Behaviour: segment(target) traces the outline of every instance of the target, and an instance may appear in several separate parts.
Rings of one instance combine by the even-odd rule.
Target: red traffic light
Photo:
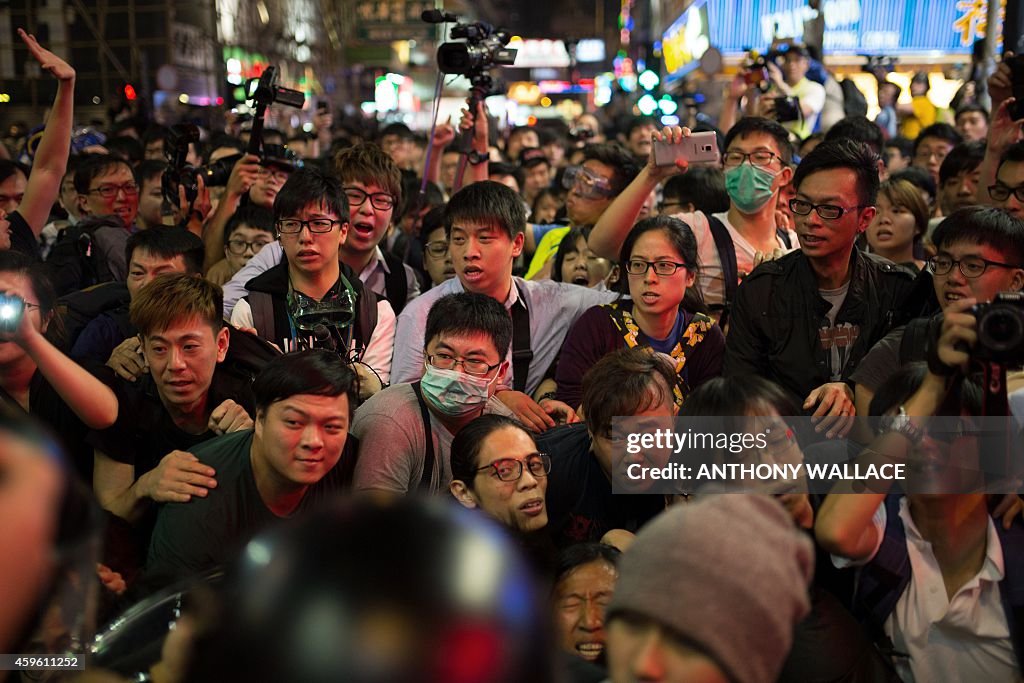
[[[131,84],[126,84],[124,87],[124,94],[126,99],[130,101],[136,100],[137,96],[136,92],[134,88]]]

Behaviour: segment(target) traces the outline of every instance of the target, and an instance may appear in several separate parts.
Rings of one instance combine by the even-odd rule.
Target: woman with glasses
[[[877,212],[867,229],[866,234],[871,253],[877,254],[893,262],[909,268],[915,272],[919,272],[925,267],[925,261],[915,258],[915,252],[919,247],[928,227],[928,208],[919,190],[906,180],[888,180],[880,186],[877,201]]]
[[[453,440],[451,450],[452,481],[449,490],[458,502],[468,508],[478,508],[503,525],[516,532],[525,534],[542,530],[548,522],[545,498],[547,487],[547,476],[551,468],[551,460],[547,455],[539,453],[531,435],[518,421],[505,416],[491,414],[477,418],[465,426]]]
[[[619,288],[630,297],[592,308],[585,312],[570,330],[563,345],[555,377],[557,384],[556,398],[574,407],[579,406],[582,398],[582,381],[584,373],[608,352],[627,347],[644,347],[670,356],[681,381],[675,392],[677,406],[682,405],[687,392],[721,373],[725,342],[721,329],[705,314],[702,300],[694,285],[698,272],[696,239],[686,224],[670,216],[656,216],[637,223],[621,248],[621,262],[625,283]]]

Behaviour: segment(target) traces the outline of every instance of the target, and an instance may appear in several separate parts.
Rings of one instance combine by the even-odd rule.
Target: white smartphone
[[[694,133],[687,137],[683,138],[679,144],[674,144],[655,140],[653,144],[655,165],[660,166],[672,166],[679,158],[691,163],[698,162],[719,162],[719,154],[716,134],[710,131]]]

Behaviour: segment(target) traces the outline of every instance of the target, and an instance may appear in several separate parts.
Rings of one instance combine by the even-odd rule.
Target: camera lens
[[[1008,351],[1019,346],[1024,340],[1024,322],[1017,310],[1005,307],[998,307],[990,310],[979,322],[979,339],[984,346],[996,352]]]

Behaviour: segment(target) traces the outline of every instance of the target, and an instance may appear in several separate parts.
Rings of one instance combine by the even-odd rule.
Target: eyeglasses
[[[251,249],[253,254],[257,254],[268,242],[248,242],[241,240],[232,240],[234,239],[228,241],[227,245],[229,252],[235,255],[243,255],[247,249]]]
[[[501,362],[490,366],[486,361],[466,359],[460,359],[445,353],[438,353],[427,356],[427,362],[433,367],[444,370],[449,370],[454,369],[457,365],[461,365],[467,374],[479,376],[484,376],[501,365]]]
[[[265,167],[261,167],[259,171],[259,176],[263,178],[271,177],[273,180],[282,181],[286,181],[290,174],[290,170],[276,169]]]
[[[474,471],[479,472],[490,469],[492,470],[491,474],[500,480],[506,482],[518,481],[522,476],[525,464],[532,476],[540,478],[547,476],[551,470],[551,460],[548,455],[539,453],[528,454],[524,460],[505,458],[497,460],[484,467],[478,468]]]
[[[570,166],[565,171],[562,178],[562,185],[567,190],[575,190],[580,197],[588,199],[611,198],[615,194],[611,187],[610,181],[591,170],[581,166]]]
[[[780,163],[782,162],[781,157],[767,150],[761,150],[749,153],[745,153],[737,151],[726,152],[723,158],[723,165],[726,167],[736,167],[740,165],[748,159],[753,166],[761,167],[765,167],[770,165],[774,159],[779,159]]]
[[[448,253],[448,242],[445,240],[436,240],[425,244],[424,248],[429,256],[436,258],[442,258]]]
[[[126,183],[121,185],[103,185],[97,188],[87,191],[88,194],[97,194],[107,199],[116,197],[119,192],[123,192],[127,196],[137,196],[140,187],[135,183]]]
[[[997,183],[988,187],[990,197],[996,201],[1004,201],[1008,199],[1012,193],[1018,201],[1024,202],[1024,185],[1019,186],[1012,188]]]
[[[341,221],[328,219],[313,219],[308,221],[304,221],[296,219],[284,219],[276,222],[278,230],[281,234],[295,234],[300,233],[303,228],[307,227],[311,233],[327,233],[332,231],[334,225]]]
[[[942,255],[930,258],[927,262],[929,267],[935,275],[945,275],[951,272],[952,268],[956,265],[964,277],[972,279],[982,276],[989,266],[1005,268],[1018,268],[1022,266],[988,260],[980,257],[970,256],[957,260],[950,257]]]
[[[661,277],[668,277],[673,275],[681,268],[689,268],[688,264],[666,261],[651,262],[638,259],[632,259],[626,262],[626,270],[629,275],[638,276],[645,275],[652,266],[655,273]]]
[[[670,206],[682,206],[682,203],[678,201],[667,201],[661,203],[659,207],[659,212],[665,212],[666,208]]]
[[[834,220],[839,218],[848,212],[867,207],[864,205],[859,205],[847,208],[839,206],[826,204],[816,205],[806,201],[792,198],[789,202],[789,208],[794,214],[801,215],[809,215],[812,210],[816,211],[819,217],[828,220]]]
[[[368,197],[374,209],[384,211],[394,208],[396,202],[394,196],[388,193],[368,193],[358,188],[352,187],[348,187],[344,189],[351,208],[357,208],[363,205]]]

